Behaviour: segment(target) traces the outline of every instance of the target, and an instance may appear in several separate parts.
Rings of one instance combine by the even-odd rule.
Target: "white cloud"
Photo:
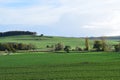
[[[0,6],[0,24],[23,24],[36,25],[40,25],[57,27],[61,27],[61,26],[65,28],[65,27],[68,28],[69,27],[73,33],[77,31],[78,31],[77,34],[79,34],[79,29],[84,34],[87,32],[90,32],[91,34],[89,35],[93,35],[93,33],[91,33],[92,31],[96,30],[96,32],[94,35],[100,35],[100,31],[102,32],[101,35],[108,35],[112,33],[113,34],[120,34],[120,28],[119,30],[120,24],[120,15],[119,17],[120,11],[120,5],[119,7],[120,1],[118,0],[30,0],[32,1],[30,2],[35,1],[37,2],[33,4],[35,5],[31,5],[22,7],[22,5],[18,8],[15,6],[9,7],[11,6]],[[28,1],[22,0],[0,0],[0,3],[13,3],[26,2]],[[73,31],[74,27],[76,29]],[[89,31],[86,31],[86,29],[89,30]],[[83,32],[84,30],[85,32]],[[103,31],[104,30],[106,31]]]
[[[17,9],[19,10],[15,9],[10,9],[4,8],[0,8],[0,11],[3,11],[0,13],[2,18],[0,19],[0,23],[3,24],[12,24],[10,23],[15,24],[13,23],[18,24],[45,24],[54,23],[52,22],[57,21],[58,16],[57,15],[61,14],[54,11],[56,10],[50,8],[52,7],[49,6],[43,6],[39,7],[39,6],[37,7],[28,8],[22,9]]]
[[[54,7],[54,5],[35,5],[33,6],[34,5],[27,7],[18,8],[4,7],[0,8],[1,15],[2,19],[1,17],[0,22],[2,24],[32,24],[30,25],[34,24],[45,25],[49,25],[57,22],[58,20],[59,22],[60,17],[64,14],[69,12],[69,10],[70,12],[72,8],[70,8],[66,6]],[[46,1],[42,1],[45,2],[49,0],[44,0]]]
[[[100,29],[104,31],[104,30],[109,33],[105,34],[106,35],[120,35],[120,14],[119,16],[120,12],[120,11],[113,11],[115,12],[109,14],[112,14],[107,18],[102,21],[98,21],[98,22],[95,21],[89,24],[84,26],[84,28],[96,30],[96,31],[100,30]]]

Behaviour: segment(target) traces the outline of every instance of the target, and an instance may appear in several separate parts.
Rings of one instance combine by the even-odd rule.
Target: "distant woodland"
[[[12,36],[21,35],[36,35],[36,32],[24,31],[10,31],[6,32],[0,32],[0,37]]]

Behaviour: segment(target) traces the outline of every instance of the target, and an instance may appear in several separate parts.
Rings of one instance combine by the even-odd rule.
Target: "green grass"
[[[77,46],[84,48],[85,48],[85,40],[81,38],[74,38],[70,37],[72,38],[68,37],[69,38],[65,37],[41,37],[43,38],[35,36],[30,36],[26,35],[24,36],[17,36],[3,37],[0,38],[0,42],[4,43],[5,42],[18,42],[30,44],[30,43],[34,44],[37,48],[46,48],[47,45],[55,45],[55,44],[60,42],[64,44],[64,45],[68,45],[72,47],[73,48],[75,48]],[[118,43],[117,41],[113,40],[107,40],[106,42],[111,45]],[[89,40],[90,47],[91,47],[92,49],[93,45],[94,40]]]
[[[67,54],[59,53],[35,53],[29,54],[31,53],[25,54],[20,54],[12,55],[0,56],[0,80],[119,80],[120,76],[120,54],[116,53],[108,53],[102,52],[98,53],[92,52],[94,53],[73,53]]]
[[[29,36],[25,35],[27,36],[19,36],[5,37],[0,38],[0,42],[3,42],[1,43],[6,42],[18,42],[27,43],[27,44],[31,43],[35,45],[36,45],[37,48],[45,48],[47,44],[48,45],[55,45],[55,44],[60,42],[64,44],[65,45],[69,45],[73,47],[80,46],[80,45],[83,46],[84,42],[84,40],[79,38],[72,38],[58,37],[48,38],[50,37],[41,37],[43,38],[34,36]]]
[[[80,62],[105,62],[103,61],[107,62],[108,58],[109,60],[108,62],[112,61],[113,63],[113,58],[118,58],[119,60],[120,55],[116,53],[117,54],[113,53],[115,54],[110,53],[112,54],[108,53],[108,54],[104,52],[105,53],[101,52],[96,53],[98,52],[89,52],[87,53],[31,53],[25,54],[27,53],[21,54],[14,54],[10,55],[0,56],[0,67],[3,67],[1,66],[5,67],[9,65],[10,66],[22,66],[29,65],[33,64],[34,65],[39,64],[39,61],[41,65],[54,64],[52,65],[57,64],[65,64],[69,63],[67,64],[74,62],[72,63],[77,62],[75,63]],[[17,65],[16,63],[17,61]],[[6,62],[8,63],[5,63]],[[23,62],[23,65],[22,64]]]
[[[1,55],[0,58],[0,80],[119,80],[120,76],[120,54],[113,52],[97,52],[79,53],[74,53],[72,52],[68,54],[66,53],[40,53],[36,52],[32,53],[25,53],[24,51],[24,53],[8,55]],[[37,48],[44,49],[45,49],[46,45],[53,45],[60,42],[64,44],[64,45],[68,45],[74,48],[77,46],[79,46],[83,48],[86,46],[84,46],[85,42],[84,39],[79,38],[75,38],[55,37],[44,37],[30,36],[26,35],[25,36],[21,36],[1,37],[0,39],[0,43],[9,42],[13,42],[24,43],[29,44],[30,43],[34,44]],[[107,40],[107,43],[111,45],[115,44],[118,42],[114,40]],[[93,43],[93,39],[89,41],[91,48],[92,48]]]

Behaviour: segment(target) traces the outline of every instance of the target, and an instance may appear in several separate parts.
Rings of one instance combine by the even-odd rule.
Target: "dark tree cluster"
[[[16,52],[16,50],[26,50],[35,49],[35,46],[31,44],[27,44],[19,43],[0,43],[0,51],[5,51],[5,50],[9,51]]]
[[[64,50],[65,52],[69,53],[69,52],[71,48],[71,46],[65,46],[61,43],[57,43],[56,45],[55,43],[55,51],[60,51]]]
[[[68,54],[71,48],[71,46],[65,46],[64,48],[64,52],[65,50]]]
[[[23,35],[36,35],[36,32],[24,31],[10,31],[6,32],[0,32],[0,37],[10,36]]]
[[[101,41],[97,40],[95,41],[94,42],[93,48],[97,50],[95,51],[102,51],[102,46],[103,46]]]
[[[116,44],[118,45],[114,45],[115,50],[116,52],[120,52],[120,44]]]
[[[74,51],[83,51],[83,49],[82,48],[77,46]]]
[[[55,45],[55,51],[59,51],[64,49],[64,45],[62,43],[58,43],[56,44]]]

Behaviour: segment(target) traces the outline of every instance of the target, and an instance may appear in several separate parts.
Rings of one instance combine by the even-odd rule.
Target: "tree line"
[[[48,48],[53,49],[51,50],[56,52],[59,51],[64,51],[68,53],[71,51],[89,51],[87,52],[92,51],[97,51],[95,52],[104,51],[113,51],[120,52],[120,43],[116,44],[117,45],[112,45],[112,47],[111,49],[111,45],[109,45],[107,44],[105,39],[103,38],[100,39],[102,40],[94,40],[94,42],[91,49],[89,42],[89,38],[85,38],[85,48],[78,47],[78,46],[74,48],[72,48],[72,47],[68,45],[64,45],[61,43],[57,43],[54,45],[47,45],[46,48]],[[18,43],[14,42],[9,42],[7,43],[0,43],[0,51],[5,51],[16,52],[18,50],[34,50],[34,52],[36,48],[35,45],[31,44]]]
[[[14,43],[8,42],[10,43],[0,43],[0,51],[5,51],[16,52],[18,50],[28,50],[35,49],[35,46],[31,44],[27,44],[19,43]]]
[[[63,43],[58,43],[53,46],[54,45],[50,46],[48,45],[45,47],[49,48],[53,48],[55,52],[56,51],[66,51],[68,53],[71,51],[93,51],[97,52],[104,51],[113,51],[120,52],[120,43],[115,45],[108,45],[105,40],[105,38],[101,38],[101,40],[95,40],[93,44],[92,48],[90,48],[89,41],[89,39],[87,38],[85,38],[85,48],[78,47],[72,48],[70,47],[72,46],[66,45],[61,44]],[[112,47],[111,48],[111,46],[112,46]]]
[[[36,32],[24,31],[8,31],[6,32],[0,32],[0,37],[12,36],[21,35],[36,35],[37,33]]]

